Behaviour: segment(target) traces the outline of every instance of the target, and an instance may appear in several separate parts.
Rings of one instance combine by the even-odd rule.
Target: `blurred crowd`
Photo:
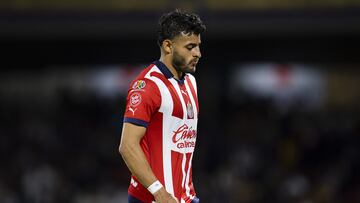
[[[222,105],[217,109],[210,109],[207,104],[212,96],[202,92],[199,99],[201,104],[198,142],[194,160],[193,172],[195,188],[202,202],[258,203],[263,202],[292,203],[351,203],[360,202],[360,165],[359,110],[351,108],[325,106],[314,110],[303,109],[301,104],[294,105],[285,111],[280,111],[268,99],[256,99],[249,97],[236,102],[227,97],[216,96]],[[58,203],[63,202],[86,203],[118,203],[127,202],[127,190],[130,174],[117,151],[120,136],[125,98],[121,96],[105,99],[86,92],[74,95],[71,91],[59,89],[54,101],[44,101],[40,98],[25,100],[4,98],[9,95],[0,94],[1,103],[0,108],[0,203]],[[200,83],[204,89],[207,80],[203,78]]]
[[[112,110],[120,107],[122,99],[116,100],[117,104],[99,99],[92,95],[86,93],[72,97],[70,92],[59,90],[57,104],[43,104],[40,97],[34,101],[17,101],[10,103],[2,103],[1,109],[0,148],[0,202],[5,203],[32,202],[42,203],[61,202],[126,202],[127,198],[126,186],[129,174],[117,153],[118,144],[120,137],[119,133],[121,125],[120,119],[121,115]]]
[[[305,203],[351,203],[360,202],[360,181],[358,173],[360,169],[359,144],[360,144],[358,111],[338,109],[326,109],[308,112],[303,110],[301,106],[295,106],[285,113],[281,113],[272,106],[269,101],[256,101],[252,100],[240,104],[230,105],[227,113],[221,118],[229,118],[224,120],[225,126],[223,136],[221,140],[214,140],[207,153],[211,154],[205,169],[213,168],[206,178],[202,177],[201,182],[205,184],[199,188],[204,197],[211,197],[207,202],[237,202],[241,203],[252,202]]]

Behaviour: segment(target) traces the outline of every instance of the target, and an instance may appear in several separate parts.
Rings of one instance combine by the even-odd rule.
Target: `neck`
[[[159,60],[160,61],[166,65],[166,66],[174,76],[177,80],[181,80],[180,79],[183,73],[181,71],[177,71],[173,65],[172,66],[171,59],[167,57],[161,56]]]

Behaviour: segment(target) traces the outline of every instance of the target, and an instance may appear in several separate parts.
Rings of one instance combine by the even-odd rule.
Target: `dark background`
[[[359,83],[360,8],[353,1],[345,1],[343,6],[330,6],[326,4],[315,6],[301,6],[248,8],[239,6],[218,9],[194,6],[190,3],[185,7],[198,13],[207,26],[207,31],[202,37],[202,57],[196,74],[199,89],[200,111],[197,146],[193,163],[193,178],[198,195],[203,202],[279,202],[314,203],[331,202],[353,203],[360,201],[359,121]],[[100,9],[58,8],[9,6],[9,2],[0,10],[0,42],[2,71],[0,77],[0,202],[126,202],[130,174],[117,151],[121,131],[126,89],[130,81],[142,67],[159,58],[159,49],[156,43],[156,23],[161,14],[175,6],[162,7],[158,9],[132,9],[114,8]],[[307,103],[275,104],[272,97],[257,97],[234,86],[233,72],[247,64],[273,64],[288,67],[288,71],[298,63],[320,73],[325,80],[324,96],[320,105],[306,109]],[[117,85],[106,95],[100,87],[118,71],[122,74],[116,81]],[[102,81],[93,79],[103,74]],[[104,74],[103,70],[111,70],[109,75]]]

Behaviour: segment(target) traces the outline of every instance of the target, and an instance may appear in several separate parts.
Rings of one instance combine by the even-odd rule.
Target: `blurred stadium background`
[[[139,70],[160,57],[156,41],[156,28],[157,20],[163,12],[177,7],[197,12],[207,25],[208,31],[202,38],[202,49],[203,57],[198,66],[197,75],[201,105],[198,142],[193,165],[195,186],[202,202],[259,203],[267,202],[282,203],[360,203],[360,137],[359,121],[360,91],[360,0],[242,0],[198,0],[194,1],[164,0],[145,1],[105,0],[101,1],[89,0],[1,0],[0,5],[0,47],[1,51],[0,102],[0,203],[7,203],[126,203],[129,173],[117,151],[120,136],[126,91],[130,81]]]

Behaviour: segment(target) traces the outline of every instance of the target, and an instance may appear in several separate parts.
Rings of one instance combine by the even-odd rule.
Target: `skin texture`
[[[180,79],[184,73],[194,73],[196,70],[196,65],[201,56],[200,49],[200,35],[182,33],[171,40],[169,39],[164,40],[161,47],[161,55],[160,59],[170,70],[176,79]],[[124,123],[119,147],[119,151],[130,171],[140,182],[146,188],[157,180],[140,146],[140,142],[146,131],[146,127],[139,126],[129,123]],[[169,193],[163,187],[153,195],[157,203],[178,203],[178,200]]]

